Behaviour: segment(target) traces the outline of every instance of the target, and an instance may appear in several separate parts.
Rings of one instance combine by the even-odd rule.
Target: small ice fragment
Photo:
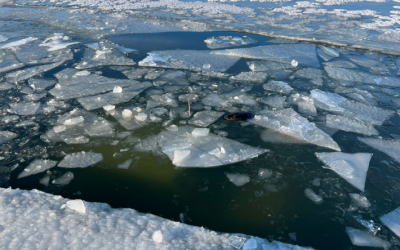
[[[52,181],[52,184],[57,185],[67,185],[73,180],[74,176],[72,172],[69,171],[67,172],[60,177]]]
[[[39,180],[39,183],[45,186],[48,186],[50,179],[50,178],[47,174],[46,176]]]
[[[203,64],[203,69],[205,70],[209,70],[211,67],[211,65],[209,64]]]
[[[209,128],[196,128],[191,132],[193,133],[191,133],[193,137],[197,137],[204,136],[208,135],[208,134],[210,130]]]
[[[82,152],[75,153],[69,154],[66,156],[64,158],[58,165],[58,167],[67,168],[83,168],[91,166],[96,164],[102,161],[103,157],[101,153],[87,152],[82,151]]]
[[[75,76],[88,76],[92,73],[90,71],[84,70],[82,71],[78,71],[78,72],[73,75]]]
[[[128,169],[130,166],[133,160],[134,159],[130,159],[128,160],[123,163],[118,165],[118,168],[121,169]]]
[[[250,177],[248,175],[242,174],[234,174],[226,173],[226,175],[229,180],[230,181],[237,186],[242,186],[249,182],[250,182]]]
[[[132,111],[131,111],[128,109],[124,109],[122,112],[122,117],[125,119],[129,119],[132,115]]]
[[[146,120],[148,115],[144,113],[139,113],[139,114],[135,116],[135,119],[138,121],[142,122]]]
[[[259,169],[258,174],[258,176],[264,179],[268,178],[272,176],[272,170],[268,169]]]
[[[338,52],[335,50],[334,49],[323,46],[317,46],[322,49],[326,55],[337,58],[338,56],[339,58],[339,52]]]
[[[86,213],[86,209],[84,204],[82,200],[78,199],[80,200],[71,200],[67,201],[66,206],[68,208],[84,214]]]
[[[191,151],[189,150],[176,150],[174,151],[173,164],[177,164],[179,163],[190,154]]]
[[[106,111],[110,111],[115,109],[115,106],[113,105],[107,105],[102,108]]]
[[[177,126],[173,124],[174,125],[169,125],[171,126],[167,127],[167,130],[172,131],[178,131],[178,127]]]
[[[123,89],[119,86],[115,86],[113,90],[113,93],[122,93]]]
[[[297,67],[298,66],[298,62],[297,61],[293,59],[291,62],[291,64],[293,67]]]
[[[243,248],[243,250],[253,250],[257,249],[257,243],[256,239],[254,239],[253,237],[249,239],[244,243]]]
[[[157,231],[155,231],[152,235],[153,242],[154,241],[158,243],[161,243],[163,240],[163,236],[161,231],[159,230]]]
[[[59,133],[65,131],[66,130],[66,126],[64,125],[58,125],[60,126],[55,126],[53,129],[55,133]]]
[[[229,239],[226,239],[225,243],[226,243],[236,248],[237,249],[241,249],[241,248],[247,239],[245,237],[241,237],[236,235],[232,235],[227,238]]]
[[[322,203],[323,202],[323,198],[319,195],[316,194],[312,189],[308,188],[306,188],[304,192],[306,197],[308,198],[316,204],[318,205]]]
[[[349,195],[352,200],[353,203],[359,207],[364,208],[368,208],[372,205],[371,204],[367,198],[359,194],[355,193],[350,193]]]
[[[68,119],[64,121],[64,125],[70,125],[68,126],[76,125],[80,123],[83,123],[84,119],[84,117],[80,116],[76,117],[73,118],[69,119]]]
[[[14,132],[4,131],[0,131],[0,145],[5,143],[17,137],[17,134],[13,133]]]

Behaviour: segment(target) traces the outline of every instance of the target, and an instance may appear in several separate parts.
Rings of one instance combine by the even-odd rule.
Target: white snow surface
[[[131,209],[113,209],[108,204],[87,202],[80,200],[72,200],[35,190],[29,191],[0,188],[0,234],[2,239],[0,245],[0,249],[127,249],[146,250],[150,249],[177,250],[183,249],[202,250],[232,250],[237,249],[225,242],[231,242],[231,237],[237,235],[216,232],[203,228],[172,221],[149,214],[143,214]],[[275,241],[271,243],[263,239],[241,235],[237,236],[243,237],[256,246],[255,250],[274,249],[291,250],[289,249],[309,249]]]

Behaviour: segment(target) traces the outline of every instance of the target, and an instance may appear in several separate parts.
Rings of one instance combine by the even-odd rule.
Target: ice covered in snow
[[[243,37],[235,36],[216,36],[214,37],[208,38],[204,40],[205,43],[208,48],[213,49],[218,49],[231,47],[249,45],[257,42],[257,41],[247,36],[241,36]]]
[[[181,50],[167,50],[165,51],[156,51],[150,52],[146,58],[139,62],[139,66],[152,67],[170,68],[181,69],[185,69],[195,71],[210,70],[208,71],[224,72],[232,66],[238,61],[238,58],[234,58],[210,54],[209,51]],[[205,68],[202,66],[209,63],[209,67]]]
[[[84,249],[130,249],[145,250],[149,249],[160,250],[182,250],[186,249],[199,250],[209,249],[230,250],[237,249],[227,243],[232,242],[231,237],[248,239],[251,237],[244,235],[230,234],[211,231],[202,227],[196,227],[173,221],[149,214],[143,214],[131,209],[113,209],[108,204],[87,202],[76,200],[70,200],[36,190],[28,191],[8,189],[0,189],[0,219],[2,239],[0,243],[0,249],[20,249],[24,248],[47,249],[69,249],[73,248]],[[304,250],[308,249],[276,241],[270,242],[263,239],[252,237],[260,249],[281,249],[286,250],[293,249]],[[82,221],[90,222],[90,230],[88,224]],[[26,225],[36,225],[32,227]],[[17,236],[19,240],[15,240]]]
[[[242,186],[249,182],[250,182],[250,177],[247,175],[243,174],[239,174],[225,173],[225,174],[229,180],[230,181],[235,185],[238,186]]]
[[[293,89],[288,83],[280,81],[269,81],[268,83],[264,84],[263,83],[263,88],[268,91],[281,93],[282,94],[287,95],[291,93]]]
[[[213,167],[235,163],[256,157],[261,154],[268,151],[268,150],[252,147],[227,138],[218,136],[212,133],[202,136],[193,136],[192,133],[195,128],[191,126],[180,126],[173,130],[166,130],[162,132],[155,137],[150,137],[146,140],[156,141],[154,145],[159,145],[164,153],[172,160],[173,164],[179,167]],[[144,147],[140,143],[135,149],[140,149]],[[147,142],[142,141],[142,144]]]
[[[375,149],[380,151],[388,155],[398,162],[400,163],[400,141],[398,140],[386,140],[382,139],[364,138],[359,137],[358,140],[370,146]]]
[[[317,110],[314,104],[314,100],[310,97],[302,94],[297,93],[292,95],[291,95],[289,99],[289,103],[297,105],[299,112],[305,115],[314,116],[318,115],[317,114]]]
[[[323,202],[323,200],[322,196],[316,194],[312,189],[308,188],[306,188],[304,192],[305,196],[316,204],[319,205]]]
[[[272,45],[258,46],[250,48],[229,49],[225,50],[212,51],[211,53],[215,55],[223,55],[227,56],[253,59],[257,59],[274,61],[284,63],[290,63],[295,59],[301,66],[318,67],[320,64],[317,57],[316,53],[316,49],[315,45],[307,44],[282,44],[280,45]]]
[[[59,177],[55,179],[51,182],[54,185],[68,185],[74,178],[74,174],[71,172],[69,171],[65,173]]]
[[[214,111],[200,111],[195,113],[188,123],[194,125],[202,127],[206,127],[213,123],[226,113],[222,112]]]
[[[400,207],[396,209],[387,214],[384,215],[379,218],[382,223],[386,226],[394,233],[399,237],[400,237]]]
[[[12,140],[17,137],[17,134],[14,133],[9,131],[0,131],[0,145]]]
[[[28,176],[43,172],[47,170],[56,166],[57,162],[55,161],[48,160],[36,159],[27,166],[18,176],[18,178],[22,178]]]
[[[361,191],[364,191],[366,179],[370,160],[373,154],[367,153],[358,153],[352,154],[337,152],[333,152],[331,153],[316,153],[316,155],[322,162],[328,166],[328,168],[334,171],[349,183]]]
[[[7,43],[0,46],[0,49],[7,49],[19,46],[24,45],[26,44],[34,41],[38,39],[33,37],[29,37],[27,38],[21,39],[16,41]]]
[[[390,248],[390,244],[386,241],[376,236],[374,236],[364,231],[354,228],[350,227],[346,227],[346,232],[348,235],[353,245],[357,246],[372,247],[383,248],[387,250]]]
[[[332,128],[339,129],[344,131],[357,133],[367,135],[369,136],[374,135],[379,135],[378,131],[370,124],[364,122],[359,120],[337,115],[327,115],[326,118],[326,126]]]
[[[314,123],[310,122],[305,118],[300,115],[292,109],[289,108],[276,111],[265,110],[257,113],[253,119],[249,120],[250,123],[266,128],[287,136],[292,137],[302,142],[314,144],[323,147],[325,147],[340,151],[338,144],[328,135],[318,128],[316,126]]]
[[[57,166],[59,167],[66,168],[85,168],[96,164],[102,161],[103,157],[101,153],[87,152],[82,151],[82,152],[75,153],[69,154],[66,156],[64,158]]]

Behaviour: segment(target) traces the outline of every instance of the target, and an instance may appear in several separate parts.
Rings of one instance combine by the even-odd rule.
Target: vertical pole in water
[[[190,99],[188,99],[188,111],[190,117]]]

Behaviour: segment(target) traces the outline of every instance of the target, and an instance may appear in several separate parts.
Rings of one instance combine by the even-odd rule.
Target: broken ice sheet
[[[210,38],[206,38],[204,41],[207,47],[211,49],[216,49],[232,47],[239,46],[249,45],[257,42],[257,41],[247,36],[241,36],[243,37],[235,36],[215,36]]]
[[[261,154],[266,152],[269,150],[257,148],[240,143],[236,141],[232,140],[209,133],[203,136],[193,136],[192,132],[195,128],[191,126],[179,126],[175,131],[171,130],[167,130],[162,132],[155,137],[149,137],[148,140],[155,140],[154,146],[159,145],[164,153],[170,158],[174,165],[181,167],[213,167],[235,163],[256,157]],[[140,149],[140,144],[135,148]]]
[[[194,114],[192,118],[187,122],[190,124],[202,127],[206,127],[213,123],[217,120],[223,115],[224,115],[224,112],[213,111],[209,111],[205,110],[207,111],[201,111]]]
[[[233,76],[232,76],[229,78],[231,81],[249,83],[261,83],[265,82],[268,76],[268,74],[263,72],[242,72],[237,75]]]
[[[294,138],[305,143],[314,144],[323,147],[330,148],[335,150],[340,151],[338,144],[328,135],[318,128],[316,126],[314,123],[310,122],[305,118],[300,115],[290,108],[276,111],[272,111],[266,110],[257,113],[253,119],[249,120],[249,123],[263,127]]]
[[[342,81],[371,84],[376,84],[374,80],[375,78],[379,78],[378,76],[369,74],[359,70],[353,69],[338,68],[327,66],[327,64],[325,64],[325,70],[331,78]]]
[[[289,63],[283,63],[271,61],[250,61],[246,63],[250,67],[248,68],[254,72],[263,72],[280,71],[293,69],[293,66]]]
[[[36,159],[27,166],[18,176],[18,178],[22,178],[25,177],[39,173],[43,172],[47,170],[56,166],[57,162],[55,161],[48,160]]]
[[[369,136],[374,135],[379,135],[378,131],[370,124],[364,122],[359,120],[337,115],[327,115],[326,118],[326,125],[327,127],[339,129],[344,131],[357,133],[367,135]]]
[[[247,239],[247,238],[235,235],[232,235],[228,237],[225,242],[226,243],[236,248],[237,249],[241,249],[241,248]]]
[[[380,221],[386,226],[395,234],[399,237],[400,237],[400,207],[396,209],[387,214],[380,217]]]
[[[65,59],[60,61],[50,64],[32,67],[25,69],[8,73],[6,76],[6,80],[9,82],[17,82],[24,81],[30,78],[43,73],[51,70],[65,63]]]
[[[38,39],[33,37],[29,37],[27,38],[21,39],[16,41],[7,43],[2,45],[0,45],[0,49],[7,49],[23,45],[31,42],[36,40]]]
[[[230,49],[224,50],[212,51],[211,53],[215,55],[220,55],[245,58],[265,60],[269,60],[288,64],[292,62],[292,60],[296,60],[301,66],[318,67],[320,66],[316,53],[316,46],[309,44],[282,44],[280,45],[272,45],[260,46],[249,48]]]
[[[67,172],[58,178],[54,179],[52,182],[53,185],[67,185],[73,180],[74,176],[75,175],[71,172],[69,171]]]
[[[400,140],[387,140],[379,139],[367,138],[363,138],[359,137],[358,140],[370,146],[375,149],[380,151],[388,155],[398,162],[400,163]]]
[[[204,70],[211,71],[224,72],[232,66],[239,60],[238,58],[226,57],[212,54],[208,51],[182,50],[168,50],[164,51],[158,51],[150,52],[146,58],[139,62],[139,66],[168,68],[185,69],[195,71],[200,71]]]
[[[103,157],[101,153],[87,152],[82,151],[82,152],[75,153],[69,154],[66,156],[64,158],[58,165],[58,167],[65,168],[85,168],[96,164],[102,161]]]
[[[38,109],[40,105],[40,103],[26,102],[21,102],[17,103],[12,103],[8,105],[11,107],[13,113],[15,113],[19,115],[34,115]]]
[[[268,91],[280,93],[286,95],[290,94],[291,93],[293,89],[288,83],[280,81],[274,81],[272,80],[265,84],[263,84],[263,88]]]
[[[45,39],[39,46],[43,46],[48,47],[47,51],[54,51],[67,48],[68,47],[72,45],[79,44],[79,42],[72,42],[68,41],[71,39],[67,36],[65,36],[61,33],[56,33],[51,36]]]
[[[143,120],[139,119],[139,120],[134,117],[138,116],[141,113],[145,112],[139,108],[138,109],[134,106],[130,106],[128,107],[124,107],[118,108],[114,110],[108,111],[107,113],[114,117],[125,129],[130,130],[134,130],[143,127],[147,122],[147,117]]]
[[[55,80],[47,79],[29,79],[28,82],[29,86],[36,91],[42,91],[54,85],[56,82]]]
[[[316,153],[315,155],[325,164],[332,170],[338,174],[349,183],[361,191],[364,191],[366,178],[370,160],[373,154],[369,153],[358,153],[352,154],[337,152],[330,153]]]
[[[84,55],[82,59],[75,68],[78,69],[86,69],[105,66],[114,65],[125,65],[132,66],[136,64],[132,59],[126,57],[120,50],[113,48],[104,48],[99,50],[86,49]]]
[[[82,97],[78,99],[79,103],[87,110],[91,110],[95,109],[100,108],[107,105],[113,105],[122,103],[126,102],[130,100],[139,94],[143,91],[152,86],[151,82],[142,82],[142,83],[131,80],[132,86],[127,87],[123,88],[123,92],[119,93],[111,92],[105,94],[95,95],[97,96]]]
[[[364,231],[350,227],[346,227],[346,231],[353,245],[358,246],[372,247],[383,248],[387,250],[390,248],[390,244],[387,241],[383,240],[376,236],[371,235],[368,233]]]
[[[9,50],[4,50],[6,51],[0,51],[0,73],[3,73],[20,68],[24,66],[24,64],[17,60],[16,56],[15,56],[14,52],[13,52]]]
[[[17,134],[14,133],[9,131],[0,131],[0,145],[12,140],[13,139],[17,137]]]

